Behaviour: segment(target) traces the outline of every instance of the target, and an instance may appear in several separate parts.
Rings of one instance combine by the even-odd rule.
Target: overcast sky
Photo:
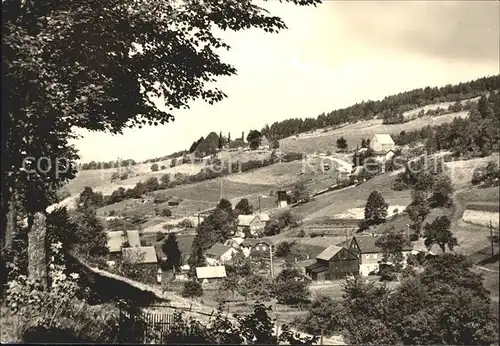
[[[223,54],[225,59],[236,66],[239,75],[221,79],[218,84],[229,97],[214,106],[200,102],[194,102],[190,110],[176,111],[176,121],[163,126],[126,130],[123,135],[81,132],[85,136],[76,142],[82,161],[99,160],[114,160],[119,157],[139,160],[166,155],[172,152],[187,149],[194,140],[212,131],[229,133],[234,139],[254,128],[260,129],[267,123],[297,117],[311,117],[369,99],[377,100],[389,95],[426,86],[439,86],[472,80],[481,77],[499,74],[499,39],[500,7],[498,1],[345,1],[326,1],[317,7],[301,7],[272,1],[261,5],[285,20],[289,29],[277,34],[270,34],[256,30],[224,34],[233,50]]]

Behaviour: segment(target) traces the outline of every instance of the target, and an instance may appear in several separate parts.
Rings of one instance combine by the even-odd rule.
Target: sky
[[[217,84],[229,97],[214,105],[198,101],[192,102],[190,110],[175,111],[176,120],[163,126],[128,129],[121,135],[78,130],[83,137],[73,142],[78,150],[82,162],[132,158],[138,160],[164,156],[176,151],[188,149],[194,140],[207,135],[210,131],[230,133],[232,138],[240,137],[242,133],[284,119],[313,117],[363,101],[381,99],[392,94],[428,86],[441,86],[499,74],[500,3],[495,1],[325,1],[316,7],[303,7],[271,1],[267,2],[256,0],[258,4],[284,20],[289,28],[275,35],[254,29],[235,33],[226,31],[222,35],[233,49],[222,54],[223,59],[237,67],[238,75],[221,78]]]

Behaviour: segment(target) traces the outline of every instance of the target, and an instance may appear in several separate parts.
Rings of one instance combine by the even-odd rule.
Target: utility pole
[[[492,223],[490,218],[489,226],[490,230],[490,235],[491,251],[491,255],[493,258],[494,254],[494,247],[493,232],[493,228]]]
[[[261,213],[261,196],[259,196],[258,199],[258,205],[259,213]]]
[[[269,246],[270,260],[270,270],[271,278],[274,278],[273,261],[272,245]]]
[[[220,184],[220,200],[224,199],[223,198],[223,180],[221,177]]]
[[[197,226],[199,227],[200,223],[200,209],[198,209],[197,218],[198,216],[198,222]]]

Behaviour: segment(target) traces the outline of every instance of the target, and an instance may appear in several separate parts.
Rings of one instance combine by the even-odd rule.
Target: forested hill
[[[323,113],[316,118],[312,118],[300,119],[302,118],[289,119],[274,123],[270,126],[266,125],[262,130],[262,134],[273,140],[280,139],[298,134],[303,132],[315,130],[331,126],[371,119],[375,117],[396,117],[406,111],[419,107],[434,103],[443,102],[451,102],[479,96],[487,92],[500,89],[500,75],[482,78],[472,81],[455,85],[447,85],[443,87],[428,87],[413,90],[386,97],[380,101],[370,101],[364,102],[342,109],[333,111],[327,114]]]

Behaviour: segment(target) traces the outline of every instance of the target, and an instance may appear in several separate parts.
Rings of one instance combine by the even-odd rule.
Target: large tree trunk
[[[41,212],[35,212],[33,220],[33,224],[28,233],[28,275],[30,279],[39,281],[43,288],[47,288],[47,267],[46,232],[47,232],[46,225],[46,216]]]

